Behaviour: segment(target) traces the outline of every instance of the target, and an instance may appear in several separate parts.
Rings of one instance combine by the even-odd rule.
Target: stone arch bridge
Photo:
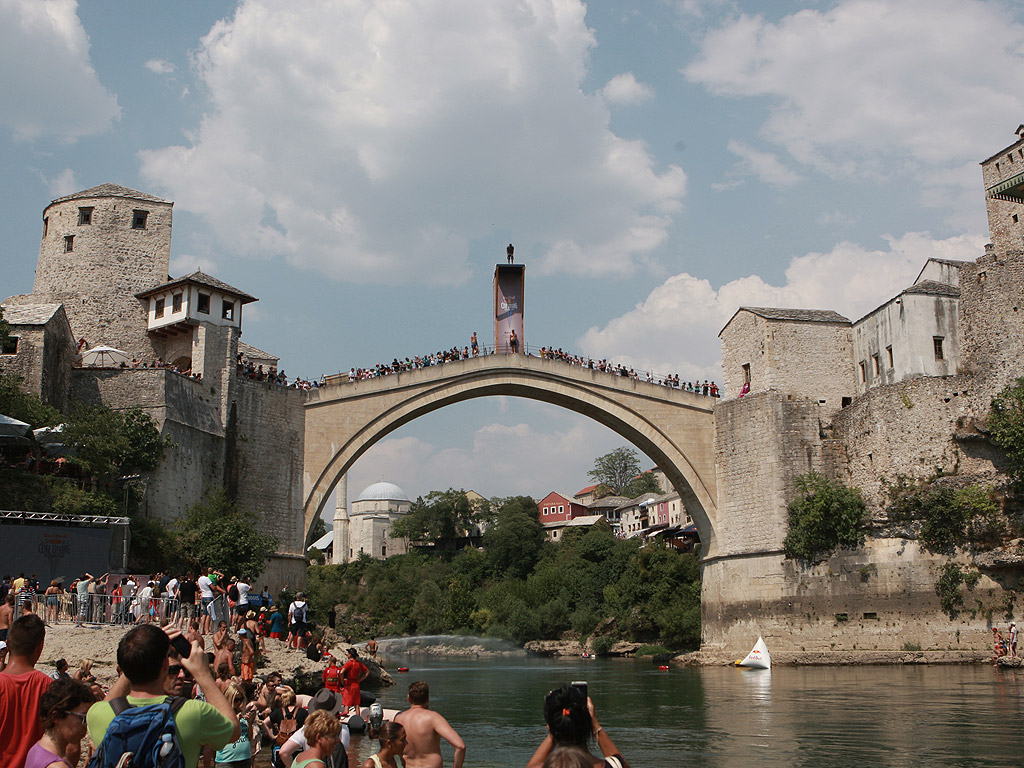
[[[689,392],[536,357],[500,354],[473,358],[367,380],[331,384],[311,392],[305,407],[304,485],[303,493],[306,534],[341,477],[366,450],[397,428],[435,410],[469,399],[499,395],[529,398],[569,409],[602,423],[640,449],[662,469],[682,499],[698,527],[704,558],[716,555],[716,522],[717,500],[712,399]]]

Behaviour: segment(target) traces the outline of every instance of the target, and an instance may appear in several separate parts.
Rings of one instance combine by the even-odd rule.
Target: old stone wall
[[[922,479],[936,475],[956,473],[975,476],[979,482],[992,481],[997,473],[992,460],[996,453],[983,441],[958,441],[955,436],[988,402],[972,377],[962,376],[920,377],[873,389],[835,416],[827,433],[844,447],[836,463],[829,466],[829,474],[847,484],[861,489],[870,508],[877,513],[883,505],[881,477],[894,482],[899,475]]]
[[[1000,585],[983,575],[973,590],[962,589],[964,608],[954,620],[943,613],[934,586],[945,559],[923,551],[914,540],[869,538],[864,547],[836,555],[823,564],[806,567],[773,554],[707,563],[703,573],[704,634],[702,647],[709,650],[729,650],[741,656],[759,634],[763,636],[770,650],[805,651],[856,650],[898,651],[917,646],[924,650],[977,650],[989,647],[991,622],[1004,620],[1005,594]]]
[[[961,285],[960,320],[963,349],[961,353],[962,368],[978,377],[978,386],[990,397],[1016,378],[1024,375],[1024,267],[1024,252],[991,250],[975,262],[969,262],[961,268]],[[1018,206],[1024,215],[1024,206]]]
[[[986,196],[986,205],[990,236],[998,252],[1024,248],[1024,219],[1021,215],[1023,206],[1014,200],[1003,200]],[[982,163],[983,184],[986,190],[1000,182],[1008,180],[1024,171],[1024,141],[1018,141]]]
[[[718,500],[717,539],[721,556],[729,558],[750,553],[781,551],[788,526],[786,505],[793,496],[794,481],[797,476],[822,469],[819,406],[815,402],[793,399],[774,390],[718,403],[714,410]]]
[[[33,292],[35,302],[64,303],[75,339],[85,337],[89,347],[104,344],[115,347],[143,360],[151,360],[157,356],[148,335],[145,308],[134,294],[167,281],[172,219],[172,204],[117,197],[84,197],[53,203],[44,212],[44,232],[41,242]],[[134,209],[146,209],[149,213],[145,229],[132,229],[132,218]],[[91,224],[79,224],[81,208],[92,208]],[[72,236],[70,252],[65,241]]]
[[[303,391],[239,377],[232,391],[234,398],[229,407],[229,423],[233,425],[233,472],[237,473],[237,489],[239,504],[259,512],[262,528],[277,537],[279,553],[302,554],[305,537],[302,492],[302,461],[304,446],[304,409],[305,395]]]

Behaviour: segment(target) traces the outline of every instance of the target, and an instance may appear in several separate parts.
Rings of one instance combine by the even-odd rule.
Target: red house
[[[589,512],[586,506],[575,501],[571,496],[555,492],[551,492],[538,503],[538,520],[543,525],[548,525],[554,523],[564,523],[574,518],[587,515]]]

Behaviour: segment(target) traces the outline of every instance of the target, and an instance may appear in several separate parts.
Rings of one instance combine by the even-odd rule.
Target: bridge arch
[[[705,558],[716,554],[716,493],[714,459],[714,431],[711,401],[706,397],[607,373],[571,366],[562,362],[519,355],[492,355],[358,382],[329,385],[312,394],[306,404],[304,503],[305,528],[307,535],[342,475],[374,444],[402,426],[436,410],[471,399],[501,395],[541,401],[571,410],[605,425],[641,450],[664,471],[697,525]]]

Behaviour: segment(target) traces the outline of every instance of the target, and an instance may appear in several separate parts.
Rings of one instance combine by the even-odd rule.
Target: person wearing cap
[[[303,724],[286,742],[281,748],[279,754],[280,761],[286,768],[290,768],[296,755],[310,748],[305,736],[305,725]],[[342,707],[342,701],[341,696],[323,687],[310,701],[308,705],[308,711],[310,715],[315,711],[321,710],[329,712],[332,716],[336,716]],[[347,724],[342,724],[341,730],[338,737],[340,747],[336,749],[334,765],[339,766],[347,764],[347,753],[351,740],[350,730]],[[342,760],[341,755],[346,755]]]
[[[1014,622],[1010,622],[1008,630],[1008,642],[1009,654],[1012,658],[1016,658],[1017,656],[1018,630]]]

